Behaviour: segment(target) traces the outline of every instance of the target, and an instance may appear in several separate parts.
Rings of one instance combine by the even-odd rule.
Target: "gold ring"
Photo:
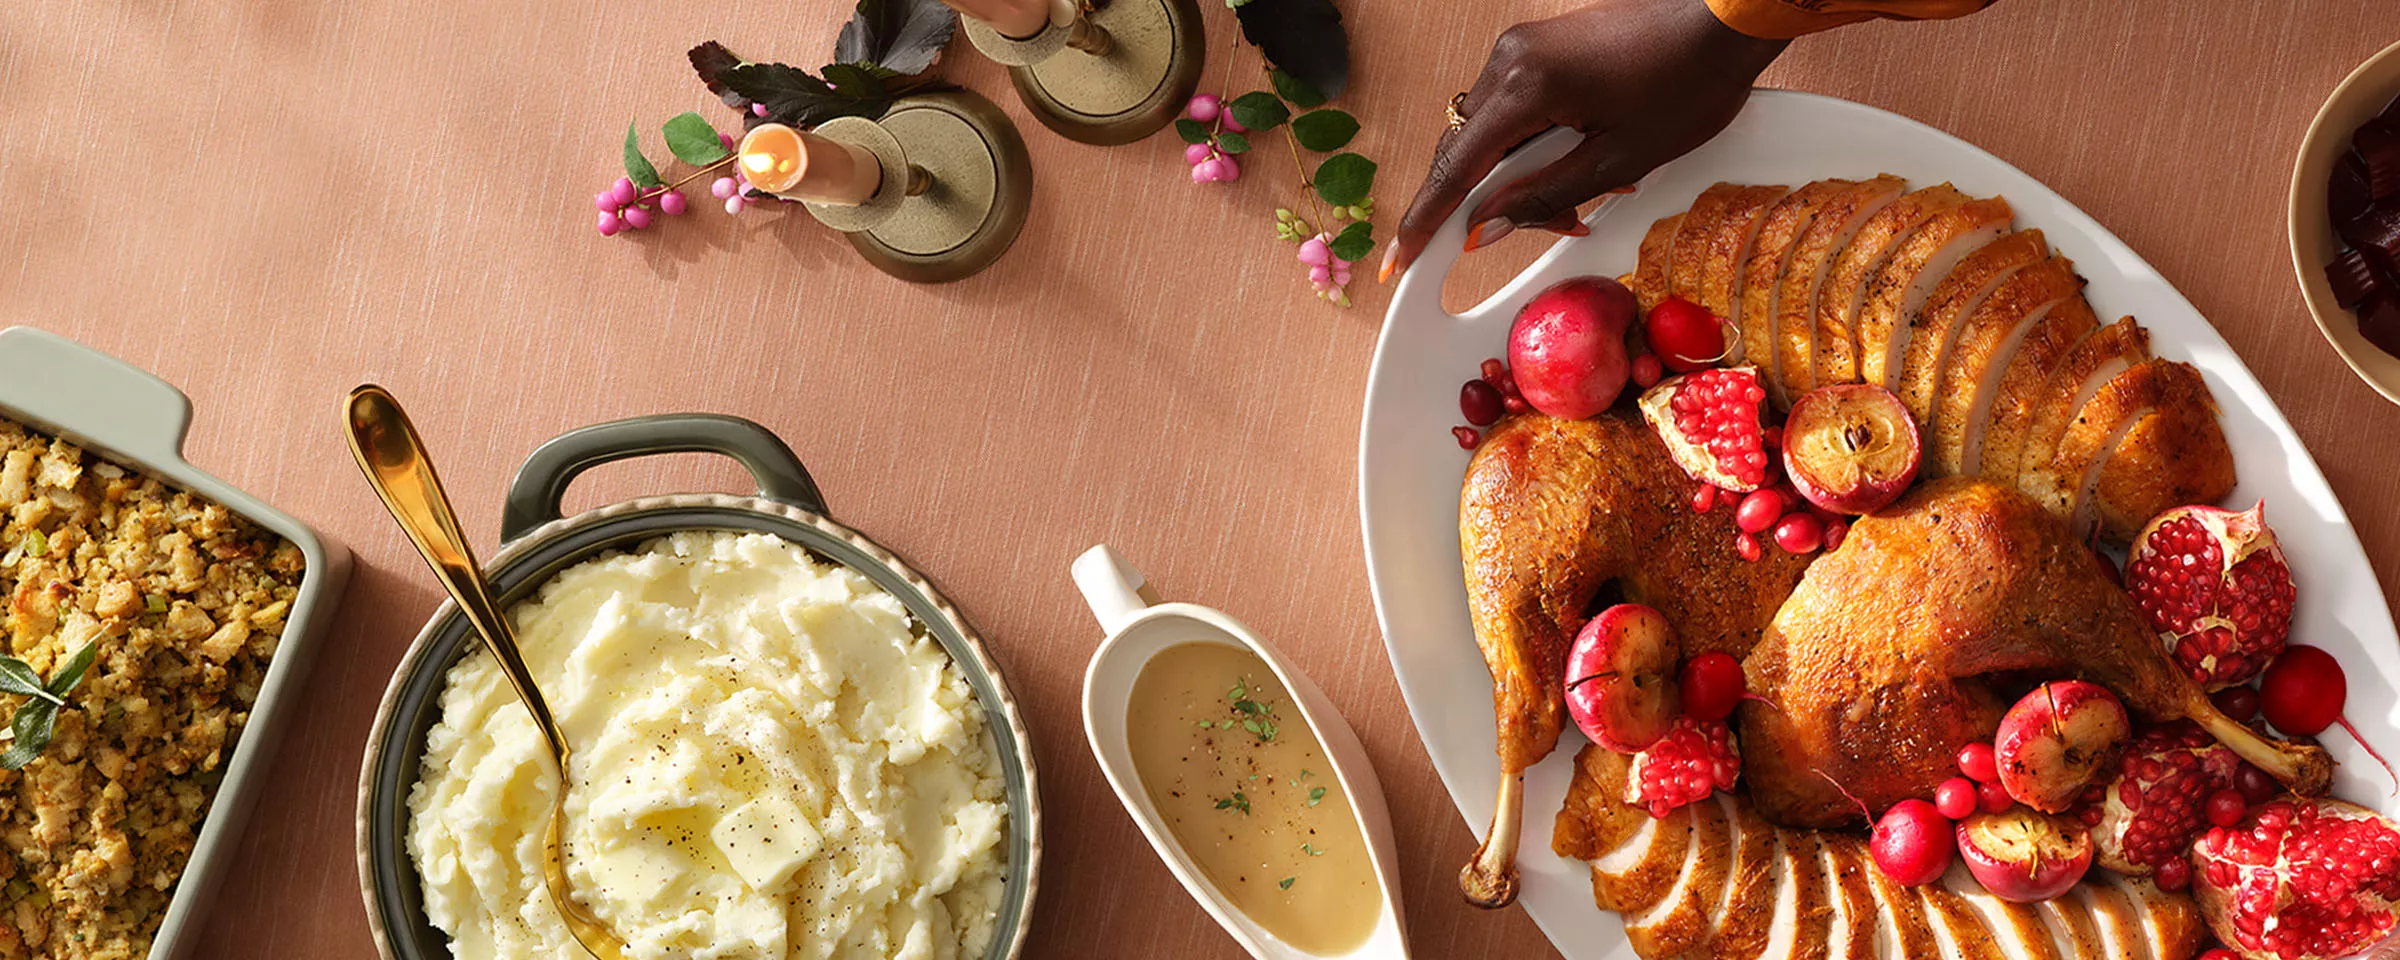
[[[1463,91],[1454,95],[1445,109],[1446,120],[1448,130],[1454,133],[1460,131],[1465,126],[1467,119],[1459,109],[1468,94]]]

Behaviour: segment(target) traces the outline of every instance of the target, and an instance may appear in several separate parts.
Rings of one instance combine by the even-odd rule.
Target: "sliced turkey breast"
[[[1733,874],[1725,898],[1712,914],[1716,930],[1696,955],[1721,960],[1758,960],[1775,934],[1772,926],[1785,881],[1778,838],[1780,831],[1755,813],[1749,803],[1718,795],[1732,810],[1739,836]]]
[[[2218,502],[2231,493],[2238,480],[2231,451],[2209,393],[2204,388],[2188,402],[2162,405],[2125,434],[2101,469],[2096,489],[2083,502],[2081,523],[2096,522],[2103,535],[2117,542],[2129,542],[2150,519],[2178,505]]]
[[[1973,472],[2013,485],[2020,469],[2019,459],[2035,413],[2054,376],[2071,351],[2098,329],[2096,317],[2081,295],[2064,300],[2048,310],[2017,347],[2001,379],[1991,405],[1979,458],[1972,450],[1968,460],[1977,464]]]
[[[2129,878],[2104,870],[2097,870],[2091,882],[2107,883],[2124,892],[2136,907],[2150,955],[2157,960],[2179,960],[2193,956],[2211,935],[2195,901],[2190,896],[2166,892],[2148,878]]]
[[[1596,904],[1602,909],[1617,911],[1630,918],[1651,910],[1672,891],[1679,875],[1690,861],[1696,822],[1688,807],[1671,812],[1668,817],[1655,820],[1645,833],[1647,844],[1638,840],[1593,863],[1593,885]]]
[[[1668,894],[1688,860],[1694,823],[1688,808],[1672,811],[1667,818],[1652,818],[1647,811],[1621,802],[1631,765],[1627,756],[1588,744],[1576,755],[1576,769],[1553,831],[1553,850],[1562,856],[1591,862],[1595,900],[1601,908],[1634,915],[1649,909]]]
[[[2036,906],[2007,901],[1992,894],[1975,879],[1963,862],[1954,860],[1951,870],[1935,884],[1946,890],[1959,905],[1973,910],[1991,934],[2002,955],[2013,960],[2068,960],[2068,955]]]
[[[2105,883],[2083,882],[2071,889],[2067,895],[2077,900],[2089,910],[2095,922],[2094,928],[2100,939],[2105,956],[2113,960],[2150,960],[2140,910],[2124,892]]]
[[[1638,955],[1647,958],[1678,957],[1700,944],[1714,931],[1710,913],[1720,901],[1729,881],[1733,856],[1733,827],[1723,804],[1712,801],[1686,805],[1694,820],[1691,856],[1670,891],[1659,902],[1639,916],[1627,915],[1626,936]]]
[[[2135,425],[2158,409],[2204,409],[2209,402],[2206,385],[2196,368],[2177,362],[2153,359],[2137,364],[2104,385],[2079,412],[2063,434],[2049,466],[2025,471],[2018,487],[2070,524],[2079,536],[2092,530],[2090,502],[2106,462]]]
[[[1642,311],[1646,312],[1670,295],[1669,276],[1675,236],[1685,215],[1678,213],[1654,222],[1648,229],[1638,247],[1637,261],[1630,286]]]
[[[1965,319],[1974,313],[2004,281],[2047,256],[2046,244],[2038,229],[2007,235],[1975,251],[1939,283],[1913,322],[1895,390],[1923,428],[1929,430],[1934,420],[1938,388]]]
[[[1778,940],[1769,947],[1768,956],[1787,956],[1792,960],[1846,960],[1835,940],[1840,929],[1838,900],[1828,870],[1828,856],[1821,834],[1815,830],[1781,830],[1779,840],[1785,859],[1784,870],[1792,895],[1787,914],[1781,901],[1778,905]],[[1788,949],[1781,954],[1776,951],[1788,938]]]
[[[2091,908],[2082,900],[2070,894],[2037,904],[2044,916],[2044,920],[2058,938],[2064,953],[2075,960],[2109,960]]]
[[[1879,933],[1883,926],[1880,906],[1875,894],[1871,861],[1865,844],[1850,834],[1820,833],[1826,855],[1826,866],[1833,893],[1837,917],[1830,943],[1833,956],[1842,960],[1875,960],[1878,956]]]
[[[1906,193],[1870,217],[1835,258],[1815,306],[1815,382],[1819,385],[1860,382],[1860,339],[1856,328],[1867,295],[1877,277],[1906,241],[1936,216],[1960,207],[1971,199],[1946,183]]]
[[[1791,191],[1780,185],[1742,187],[1728,202],[1715,232],[1709,237],[1702,262],[1696,302],[1716,316],[1725,320],[1736,333],[1728,334],[1728,363],[1742,363],[1744,339],[1739,335],[1747,261],[1769,210]]]
[[[1947,366],[1937,381],[1931,437],[1927,441],[1925,470],[1933,477],[1975,472],[1988,410],[2010,354],[2044,313],[2081,289],[2082,282],[2066,259],[2055,257],[2012,274],[1959,327]]]
[[[2048,466],[2069,423],[2100,388],[2128,368],[2149,358],[2147,331],[2129,316],[2096,331],[2072,349],[2036,399],[2032,421],[2026,432],[2017,470],[2018,487],[2024,488],[2029,473]]]
[[[1880,923],[1877,947],[1879,956],[1889,958],[1928,959],[1949,957],[1935,935],[1922,897],[1917,889],[1896,883],[1877,869],[1870,867],[1866,872],[1874,890]]]
[[[1668,271],[1668,296],[1680,298],[1703,306],[1699,291],[1709,247],[1735,196],[1744,189],[1742,185],[1720,182],[1703,190],[1684,214],[1674,233]]]
[[[1839,255],[1874,215],[1897,200],[1905,190],[1905,181],[1894,176],[1883,175],[1844,188],[1797,239],[1790,261],[1779,281],[1775,321],[1777,358],[1775,368],[1786,396],[1796,398],[1815,388],[1815,317],[1820,295]]]
[[[1940,283],[1968,256],[2005,235],[2014,213],[2003,198],[1976,199],[1937,215],[1903,241],[1866,290],[1855,327],[1859,348],[1860,380],[1897,390],[1899,373],[1916,320]]]
[[[1937,941],[1943,947],[1943,956],[1955,960],[2018,960],[2005,952],[1997,935],[1985,922],[1977,910],[1956,893],[1937,880],[1917,888],[1927,907],[1926,914]]]
[[[1778,406],[1788,406],[1777,365],[1779,334],[1776,324],[1779,311],[1780,280],[1788,268],[1800,238],[1825,208],[1855,182],[1846,180],[1821,180],[1802,186],[1774,204],[1765,215],[1742,268],[1741,307],[1732,317],[1740,324],[1744,362],[1758,367],[1771,397]]]

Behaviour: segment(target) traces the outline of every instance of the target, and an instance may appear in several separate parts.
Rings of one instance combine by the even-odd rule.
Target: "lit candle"
[[[987,23],[1004,37],[1022,40],[1038,35],[1052,20],[1052,0],[943,0],[947,4],[964,16]]]
[[[875,156],[863,147],[822,137],[781,124],[769,123],[753,128],[742,141],[737,162],[750,186],[771,194],[824,203],[857,205],[871,198],[881,186],[881,169]]]

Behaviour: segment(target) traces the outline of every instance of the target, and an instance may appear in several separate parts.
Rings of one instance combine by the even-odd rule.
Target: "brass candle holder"
[[[812,217],[845,235],[863,258],[888,274],[910,282],[939,283],[968,277],[995,262],[1011,245],[1026,221],[1031,191],[1030,161],[1015,125],[993,103],[971,92],[954,91],[901,98],[879,121],[849,116],[828,121],[809,133],[848,149],[863,150],[874,162],[861,176],[871,172],[878,180],[859,201],[841,197],[841,183],[799,192],[797,183],[776,195],[800,201]]]
[[[973,17],[960,18],[970,42],[992,60],[1008,66],[1019,97],[1045,126],[1071,139],[1100,146],[1134,142],[1173,122],[1196,89],[1203,64],[1205,37],[1195,0],[1061,0],[1063,6],[1040,32],[1022,39],[1008,38],[990,24]]]

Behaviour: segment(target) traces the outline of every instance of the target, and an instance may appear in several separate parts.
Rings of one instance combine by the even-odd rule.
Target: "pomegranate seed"
[[[1787,552],[1797,555],[1813,552],[1822,545],[1824,532],[1821,522],[1812,514],[1800,512],[1785,516],[1776,526],[1774,534],[1777,545]]]
[[[1992,743],[1979,741],[1963,746],[1956,757],[1958,769],[1968,777],[1980,783],[1988,784],[1997,782],[1996,755]]]
[[[2230,827],[2239,822],[2247,811],[2247,802],[2242,794],[2231,788],[2217,790],[2208,796],[2203,807],[2206,818],[2211,824],[2220,827]]]
[[[1486,381],[1478,379],[1465,382],[1460,389],[1459,403],[1463,414],[1468,422],[1476,426],[1487,426],[1497,421],[1505,411],[1505,398],[1499,390]]]
[[[1480,369],[1482,379],[1495,384],[1508,377],[1509,371],[1504,361],[1498,358],[1487,358],[1481,362]]]
[[[1762,533],[1773,527],[1785,511],[1786,505],[1782,497],[1771,490],[1758,490],[1750,493],[1742,499],[1736,509],[1736,521],[1738,529],[1747,534]]]
[[[1980,782],[1976,787],[1980,808],[1985,813],[1998,814],[2006,811],[2016,802],[1999,782]]]
[[[1465,450],[1474,450],[1480,442],[1481,437],[1478,431],[1470,427],[1460,426],[1454,427],[1451,431],[1459,446]]]
[[[2199,954],[2196,960],[2242,960],[2240,955],[2229,949],[2218,947]]]
[[[2246,723],[2256,716],[2260,706],[2260,699],[2257,689],[2247,686],[2235,686],[2216,692],[2211,698],[2219,711],[2238,723]]]
[[[1945,817],[1955,820],[1963,819],[1975,812],[1980,802],[1976,785],[1964,777],[1954,777],[1945,781],[1936,788],[1934,802],[1936,809]]]
[[[1737,533],[1737,551],[1743,560],[1755,562],[1763,558],[1763,551],[1758,542],[1754,537],[1748,534]]]
[[[1826,522],[1823,535],[1823,550],[1830,552],[1837,549],[1846,538],[1849,528],[1849,523],[1837,519]]]
[[[1698,513],[1708,513],[1717,505],[1719,489],[1713,485],[1703,483],[1694,494],[1691,502],[1693,510]]]
[[[1525,414],[1531,409],[1529,403],[1519,396],[1511,394],[1504,394],[1503,401],[1504,409],[1511,414]]]
[[[1761,439],[1762,446],[1767,449],[1780,449],[1783,435],[1783,427],[1779,425],[1766,427],[1762,430]]]

